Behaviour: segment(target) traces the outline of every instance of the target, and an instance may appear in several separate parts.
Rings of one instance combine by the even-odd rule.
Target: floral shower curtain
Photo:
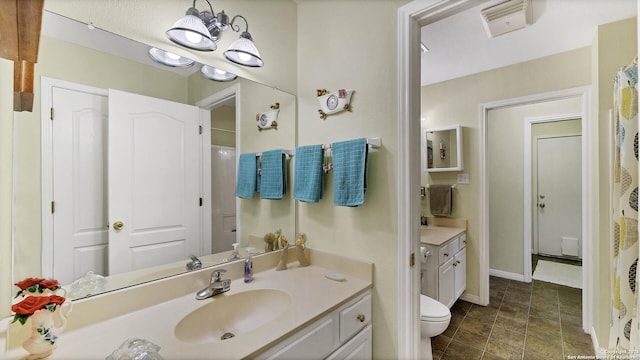
[[[640,348],[639,340],[638,313],[638,293],[637,266],[639,254],[638,237],[638,117],[637,60],[632,64],[618,71],[614,84],[614,101],[613,120],[615,128],[614,142],[615,146],[613,169],[613,233],[611,246],[613,285],[613,291],[611,301],[611,324],[609,344],[609,350],[619,354],[625,353],[629,350],[636,350]]]

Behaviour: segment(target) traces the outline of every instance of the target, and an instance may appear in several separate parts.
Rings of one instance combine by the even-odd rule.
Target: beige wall
[[[353,208],[333,206],[333,183],[331,174],[327,175],[324,196],[320,203],[298,203],[299,231],[307,233],[309,246],[375,262],[373,297],[373,357],[381,359],[392,359],[397,357],[398,308],[397,281],[398,268],[397,257],[398,240],[397,235],[397,127],[397,9],[408,1],[357,1],[303,1],[298,3],[298,145],[322,144],[362,137],[382,137],[382,148],[371,150],[368,162],[368,185],[364,205]],[[323,88],[334,91],[342,88],[355,89],[352,101],[353,111],[328,116],[324,121],[319,118],[316,90]]]
[[[611,288],[610,273],[611,264],[610,259],[610,217],[609,148],[611,144],[609,137],[609,111],[613,106],[613,79],[620,68],[629,64],[637,55],[637,18],[632,18],[610,24],[599,26],[594,44],[593,60],[595,73],[594,80],[594,92],[592,96],[594,103],[594,118],[598,122],[599,142],[596,155],[598,159],[597,168],[593,169],[599,174],[599,203],[593,204],[598,211],[595,215],[599,228],[598,234],[594,237],[595,243],[593,248],[595,260],[594,272],[596,285],[594,289],[594,306],[596,313],[594,320],[594,327],[601,346],[606,346],[609,334],[609,308]]]
[[[9,79],[9,81],[0,81],[0,175],[0,221],[0,265],[0,319],[9,315],[13,289],[12,266],[12,210],[13,178],[8,174],[12,174],[13,133],[13,62],[5,59],[0,59],[0,79]],[[2,329],[0,329],[0,352],[4,351],[2,344]]]
[[[560,100],[498,109],[489,111],[488,120],[488,133],[489,141],[487,150],[489,178],[489,217],[490,269],[508,273],[503,275],[516,277],[524,275],[524,179],[523,163],[525,151],[524,146],[524,139],[525,119],[532,117],[550,117],[568,114],[581,113],[581,100],[577,98]],[[550,127],[547,123],[539,126]],[[545,131],[537,127],[539,133]],[[571,128],[572,134],[577,129]],[[580,133],[580,126],[576,131]]]
[[[423,172],[422,184],[456,183],[457,173],[469,173],[470,185],[458,185],[454,191],[454,197],[452,217],[468,219],[467,246],[467,294],[479,297],[479,246],[480,166],[480,129],[479,108],[481,104],[506,99],[576,87],[590,85],[590,48],[586,47],[563,53],[486,72],[428,86],[422,88],[422,128],[438,127],[460,123],[463,127],[463,142],[464,172],[432,173]],[[423,213],[428,213],[428,201],[422,200]],[[521,251],[515,256],[522,258]],[[490,135],[489,141],[493,141]]]

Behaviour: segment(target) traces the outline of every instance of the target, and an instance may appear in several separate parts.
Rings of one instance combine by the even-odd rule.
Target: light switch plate
[[[457,174],[457,183],[460,184],[469,184],[469,174],[467,173]]]

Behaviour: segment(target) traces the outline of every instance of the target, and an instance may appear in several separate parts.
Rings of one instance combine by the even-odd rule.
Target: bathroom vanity
[[[442,303],[450,308],[466,289],[466,220],[456,219],[432,219],[429,223],[430,225],[421,227],[421,242],[420,246],[426,248],[426,253],[422,254],[421,272],[422,276],[421,283],[422,293]],[[448,226],[433,224],[438,221]]]
[[[265,359],[302,358],[370,358],[372,340],[371,311],[373,263],[314,250],[306,249],[312,265],[300,268],[297,261],[290,262],[287,271],[274,271],[280,256],[280,251],[254,256],[254,280],[248,284],[242,281],[244,261],[240,260],[163,279],[75,301],[66,329],[57,341],[58,347],[49,359],[82,359],[105,358],[129,338],[145,339],[161,347],[159,354],[165,359],[232,359],[255,358]],[[209,283],[211,272],[222,268],[226,269],[225,278],[231,279],[231,287],[229,291],[204,300],[196,300],[195,293]],[[27,327],[16,323],[9,326],[9,359],[23,358],[27,353],[19,346],[26,337]],[[336,273],[345,277],[335,276],[325,276]]]

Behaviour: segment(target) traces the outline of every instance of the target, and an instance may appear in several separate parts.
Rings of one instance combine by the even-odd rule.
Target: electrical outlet
[[[469,174],[467,173],[457,174],[457,183],[460,184],[469,184]]]

